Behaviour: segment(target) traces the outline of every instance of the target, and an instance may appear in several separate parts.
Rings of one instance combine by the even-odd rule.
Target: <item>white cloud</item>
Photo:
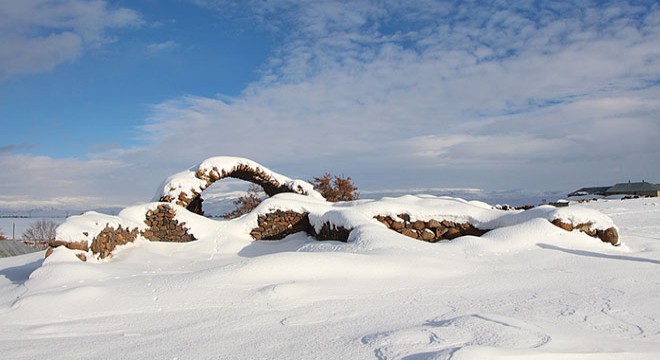
[[[142,21],[138,12],[124,8],[111,8],[106,1],[70,0],[66,1],[28,0],[17,1],[0,0],[0,61],[0,79],[7,78],[18,74],[48,71],[60,64],[76,59],[88,48],[98,47],[113,39],[107,35],[109,30],[140,25]]]
[[[117,160],[97,159],[82,160],[74,159],[54,159],[49,157],[14,154],[0,154],[0,186],[0,207],[23,207],[30,203],[34,206],[50,206],[47,204],[58,204],[71,207],[90,207],[123,205],[150,200],[152,190],[156,185],[141,187],[140,183],[144,175],[135,170],[135,167]]]
[[[235,155],[249,157],[293,177],[309,178],[326,171],[351,175],[361,188],[396,187],[473,187],[491,189],[567,189],[639,178],[660,181],[660,169],[654,166],[660,153],[660,121],[660,9],[657,5],[638,8],[621,2],[608,7],[591,5],[581,8],[566,2],[523,3],[532,9],[519,9],[505,4],[492,7],[443,2],[356,1],[341,7],[338,2],[310,1],[291,8],[287,1],[254,2],[251,15],[272,31],[280,42],[265,67],[262,79],[234,98],[186,96],[154,105],[152,115],[140,129],[146,146],[129,149],[114,149],[91,155],[89,161],[54,160],[51,178],[68,180],[71,173],[81,176],[79,196],[90,196],[101,187],[107,199],[138,199],[142,193],[148,199],[160,180],[211,155]],[[237,8],[225,2],[203,1],[206,6],[228,9]],[[71,195],[64,184],[55,190]],[[38,179],[45,174],[23,170]],[[26,164],[40,159],[21,159]]]
[[[307,163],[317,171],[325,166],[356,169],[364,173],[360,178],[368,181],[368,174],[396,163],[409,170],[442,168],[443,186],[460,186],[466,166],[489,169],[488,184],[478,186],[548,186],[587,182],[600,177],[627,177],[636,172],[652,172],[651,177],[660,178],[658,170],[649,170],[641,159],[660,152],[655,140],[660,133],[657,120],[660,71],[660,30],[657,6],[638,7],[623,3],[600,6],[594,3],[579,8],[564,1],[517,5],[532,7],[523,10],[505,4],[491,6],[451,4],[446,2],[412,3],[369,1],[345,3],[329,1],[311,2],[290,9],[290,1],[255,2],[253,15],[274,32],[284,34],[281,46],[274,52],[261,82],[253,84],[240,98],[227,101],[195,97],[180,98],[155,107],[151,121],[145,128],[159,148],[172,143],[177,150],[190,143],[212,144],[185,148],[179,156],[192,158],[206,152],[237,153],[275,164]],[[413,177],[414,185],[436,185],[438,180]],[[226,2],[206,1],[206,6],[225,6]],[[543,165],[549,171],[537,171]]]
[[[146,46],[147,52],[152,53],[157,53],[172,50],[179,47],[181,45],[180,44],[174,41],[170,40],[168,41],[157,43],[153,43],[149,44]]]

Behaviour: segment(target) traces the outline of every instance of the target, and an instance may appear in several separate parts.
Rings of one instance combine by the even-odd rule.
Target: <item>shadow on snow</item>
[[[539,248],[554,250],[575,255],[607,259],[629,261],[638,262],[642,262],[654,264],[660,264],[660,260],[651,259],[638,257],[627,256],[623,255],[612,255],[582,250],[572,249],[568,249],[548,244],[537,244]]]

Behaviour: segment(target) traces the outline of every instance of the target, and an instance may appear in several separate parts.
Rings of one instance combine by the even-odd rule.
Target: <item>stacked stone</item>
[[[268,196],[272,196],[279,193],[286,192],[296,192],[307,195],[302,189],[291,189],[285,184],[281,184],[267,173],[260,168],[253,168],[244,164],[239,164],[229,170],[221,169],[214,167],[208,171],[200,169],[195,173],[195,177],[205,182],[201,189],[202,191],[215,182],[224,178],[229,177],[240,179],[254,183],[262,187]],[[175,198],[169,195],[165,195],[160,198],[161,202],[175,203],[193,212],[203,215],[201,203],[201,193],[191,188],[188,193],[184,191],[180,193]]]
[[[258,216],[258,227],[254,228],[249,234],[256,240],[279,240],[291,234],[302,231],[312,234],[313,229],[309,221],[308,213],[300,213],[288,210],[288,211],[277,210],[270,213]]]
[[[437,220],[433,219],[426,221],[419,220],[415,221],[411,221],[409,214],[399,214],[397,220],[387,216],[380,215],[373,217],[377,220],[382,223],[388,228],[409,237],[420,240],[430,242],[435,242],[443,240],[450,240],[464,235],[480,236],[489,231],[476,228],[471,223],[457,223],[446,220]]]
[[[219,170],[217,167],[213,167],[208,173],[200,169],[196,172],[196,177],[205,181],[208,186],[217,181],[227,177],[237,178],[242,180],[249,181],[261,186],[268,195],[272,196],[278,193],[285,192],[293,192],[293,190],[288,188],[286,185],[280,183],[260,168],[253,168],[244,164],[239,164],[227,171],[224,169]]]
[[[592,237],[598,238],[602,241],[614,245],[618,245],[619,243],[618,233],[616,228],[612,227],[605,230],[601,230],[593,229],[592,223],[584,223],[573,226],[572,224],[567,223],[563,222],[559,219],[556,219],[551,222],[554,225],[567,231],[577,230],[586,234]]]
[[[73,250],[79,250],[87,252],[89,249],[87,241],[69,242],[58,240],[50,240],[48,243],[48,248],[45,254],[45,258],[49,257],[53,252],[55,247],[64,246]],[[86,256],[83,260],[84,254],[76,254],[82,261],[86,261]],[[89,234],[84,231],[83,235],[87,236]]]
[[[142,235],[150,241],[177,242],[188,242],[196,240],[194,236],[188,232],[188,228],[185,227],[185,223],[180,223],[175,219],[176,211],[175,209],[166,204],[160,204],[155,210],[147,210],[145,222],[149,229],[142,232]]]
[[[258,227],[253,229],[250,234],[256,240],[279,240],[291,234],[303,231],[318,240],[334,240],[347,242],[352,229],[347,229],[341,226],[338,227],[327,222],[323,224],[319,233],[316,232],[314,228],[310,223],[308,213],[300,213],[289,210],[287,211],[277,210],[270,213],[258,216]]]
[[[347,229],[341,226],[337,227],[327,222],[323,224],[321,229],[319,233],[315,233],[314,228],[312,228],[313,233],[311,235],[315,237],[318,240],[335,240],[345,242],[347,242],[352,229]]]
[[[90,248],[93,253],[98,255],[101,259],[110,255],[116,246],[126,244],[135,241],[138,234],[138,228],[128,229],[124,229],[121,225],[116,229],[115,229],[107,225],[93,240]]]

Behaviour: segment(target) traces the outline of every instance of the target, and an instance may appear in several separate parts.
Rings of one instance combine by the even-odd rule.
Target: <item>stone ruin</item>
[[[592,228],[592,223],[587,222],[587,223],[578,224],[574,226],[571,224],[563,222],[558,219],[556,219],[551,222],[554,225],[567,231],[577,230],[595,238],[599,238],[603,242],[609,243],[613,245],[618,245],[619,241],[618,233],[616,229],[612,227],[605,230],[597,230]]]
[[[469,235],[476,236],[481,236],[490,230],[485,230],[477,228],[469,223],[457,223],[445,220],[440,221],[433,219],[426,221],[417,220],[412,222],[408,214],[399,214],[397,219],[393,219],[392,217],[379,215],[374,218],[385,225],[388,228],[401,234],[412,238],[429,242],[436,242],[442,240],[451,240],[461,236]]]
[[[209,170],[200,169],[195,173],[195,177],[203,181],[202,191],[210,186],[217,181],[226,178],[234,178],[253,183],[260,186],[269,197],[273,196],[280,193],[288,192],[308,195],[302,188],[290,187],[289,184],[282,184],[267,172],[259,167],[251,166],[247,164],[237,164],[228,170],[215,167]],[[158,201],[165,202],[173,202],[187,209],[192,212],[200,215],[204,215],[202,206],[203,200],[200,192],[194,189],[180,191],[177,195],[171,195],[167,194],[162,196]]]
[[[166,204],[158,205],[156,209],[147,211],[146,215],[145,224],[150,227],[146,230],[141,232],[142,236],[151,241],[174,242],[188,242],[196,240],[195,235],[190,234],[187,227],[185,227],[185,223],[179,223],[179,221],[175,219],[176,211],[175,209]]]
[[[287,211],[278,210],[264,215],[258,215],[258,227],[253,229],[249,234],[256,240],[277,240],[282,239],[287,236],[299,232],[304,232],[318,240],[333,240],[347,242],[352,229],[346,229],[341,226],[336,226],[327,222],[322,225],[321,229],[317,232],[310,222],[308,213],[300,213],[293,211]]]
[[[167,203],[175,203],[197,214],[203,214],[201,192],[216,181],[228,177],[241,179],[261,186],[268,196],[288,192],[309,195],[303,187],[292,181],[283,184],[267,171],[257,166],[239,163],[228,169],[220,169],[214,166],[210,170],[201,168],[193,175],[203,183],[200,190],[181,191],[176,195],[167,194],[160,197],[161,203],[154,209],[147,211],[144,219],[145,229],[106,226],[90,241],[80,241],[68,242],[57,240],[50,241],[46,256],[50,255],[55,247],[64,246],[70,249],[93,253],[102,259],[110,256],[117,246],[133,242],[140,235],[150,241],[177,242],[188,242],[196,240],[185,223],[181,223],[175,218],[176,210]],[[333,240],[347,242],[352,230],[329,222],[324,222],[318,232],[310,222],[309,213],[303,212],[277,210],[257,216],[257,227],[251,230],[250,234],[254,240],[277,240],[298,232],[304,232],[318,240]],[[432,243],[445,240],[450,240],[467,235],[478,237],[493,229],[480,229],[469,223],[458,223],[440,219],[436,219],[411,221],[410,216],[404,213],[395,217],[380,215],[374,216],[374,220],[379,222],[389,229],[408,237]],[[591,223],[574,225],[553,219],[552,224],[567,231],[578,230],[590,236],[613,245],[618,245],[618,233],[614,227],[604,230],[594,230]],[[83,261],[87,259],[84,253],[75,254]],[[86,237],[90,234],[82,233]]]
[[[148,226],[145,230],[131,229],[120,226],[114,228],[106,224],[105,228],[98,233],[92,240],[90,246],[87,241],[73,242],[67,242],[55,240],[49,242],[49,248],[46,253],[46,258],[50,255],[55,247],[64,246],[73,250],[90,251],[101,259],[105,258],[111,255],[113,251],[117,246],[127,244],[135,241],[139,234],[150,241],[167,242],[189,242],[197,239],[189,231],[185,223],[181,223],[175,219],[176,210],[167,204],[160,204],[155,209],[146,211],[144,223]],[[87,261],[86,256],[82,253],[75,254],[82,260]],[[88,236],[88,232],[81,235]]]
[[[308,213],[300,213],[293,211],[286,211],[278,210],[267,214],[258,216],[258,226],[251,231],[250,235],[256,240],[279,240],[291,234],[303,231],[318,240],[333,240],[347,242],[352,230],[326,222],[318,232],[310,223]],[[373,218],[391,230],[411,238],[432,243],[445,240],[451,240],[467,235],[479,237],[493,229],[481,229],[476,227],[468,222],[460,223],[444,220],[431,219],[427,221],[417,220],[413,222],[408,214],[399,214],[397,220],[389,216],[378,215]],[[558,220],[552,220],[552,224],[567,231],[577,230],[602,241],[614,245],[618,244],[618,234],[615,228],[610,228],[606,230],[594,230],[591,223],[579,224],[575,226]]]

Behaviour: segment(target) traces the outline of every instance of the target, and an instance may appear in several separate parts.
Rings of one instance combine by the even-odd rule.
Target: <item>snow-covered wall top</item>
[[[284,192],[292,192],[313,197],[319,199],[323,199],[322,195],[316,191],[310,183],[302,180],[295,180],[273,171],[262,165],[249,159],[238,157],[217,156],[209,158],[185,171],[170,176],[162,183],[153,201],[174,202],[182,206],[186,207],[208,187],[216,181],[227,177],[231,177],[249,181],[261,186],[269,196]]]
[[[187,170],[169,177],[160,187],[156,197],[159,202],[130,207],[113,216],[91,212],[69,218],[57,228],[56,240],[51,244],[52,250],[61,245],[79,251],[98,253],[95,249],[104,243],[110,252],[116,246],[135,241],[162,241],[177,242],[181,239],[191,239],[202,246],[210,245],[216,253],[223,246],[239,251],[254,239],[278,238],[279,234],[287,234],[299,224],[301,229],[320,240],[363,241],[367,239],[389,239],[398,236],[406,236],[432,242],[468,235],[480,236],[489,231],[520,226],[541,219],[567,231],[576,230],[614,245],[619,245],[618,230],[609,217],[597,211],[579,206],[559,208],[543,206],[528,210],[505,211],[478,201],[468,201],[456,198],[425,195],[331,203],[327,201],[307,182],[288,178],[248,159],[233,157],[212,157]],[[201,216],[189,207],[209,185],[225,177],[232,177],[252,182],[261,186],[270,197],[248,214],[234,220],[216,221]],[[162,220],[149,220],[154,213],[162,214],[167,211]],[[101,241],[110,235],[115,236],[112,241]],[[167,232],[167,236],[153,235],[162,231]],[[383,233],[392,229],[400,234]],[[83,254],[80,258],[88,259],[92,257]]]

